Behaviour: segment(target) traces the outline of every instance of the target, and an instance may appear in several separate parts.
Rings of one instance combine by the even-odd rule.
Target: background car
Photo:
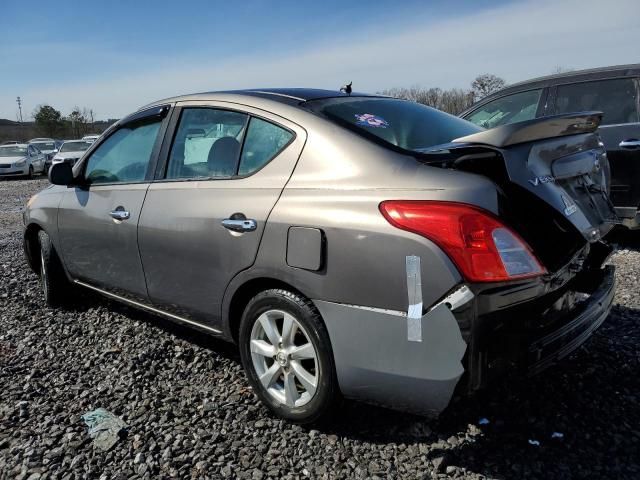
[[[141,109],[112,126],[73,167],[63,162],[52,166],[48,178],[55,185],[32,197],[24,214],[24,246],[29,265],[40,275],[45,301],[58,306],[74,286],[91,289],[112,298],[237,343],[248,379],[257,395],[277,415],[295,422],[311,422],[328,413],[341,393],[351,398],[434,416],[446,408],[455,390],[470,393],[511,368],[523,375],[540,372],[581,345],[607,317],[614,295],[614,266],[602,266],[613,249],[601,239],[612,227],[614,214],[606,193],[606,156],[594,132],[601,118],[599,113],[559,116],[486,131],[464,120],[416,103],[391,98],[309,89],[277,89],[196,94],[164,100]],[[588,181],[594,191],[581,188]]]
[[[8,177],[9,176],[20,176],[25,175],[32,178],[37,174],[45,172],[45,163],[44,156],[34,145],[28,144],[16,144],[14,145],[4,145],[0,146],[0,176]]]
[[[82,140],[85,140],[93,142],[97,140],[98,139],[100,135],[96,134],[90,134],[82,137]]]
[[[8,141],[3,141],[0,145],[15,145],[23,143],[23,142],[15,140],[6,140]]]
[[[80,158],[84,152],[90,147],[93,142],[85,140],[65,140],[62,144],[58,151],[52,159],[52,164],[66,162],[74,165]]]
[[[489,128],[550,115],[583,111],[602,111],[604,115],[598,132],[606,148],[611,170],[610,195],[618,216],[628,228],[640,228],[640,64],[634,64],[570,72],[538,78],[512,85],[481,100],[459,116],[485,128]]]
[[[55,140],[41,140],[37,139],[29,142],[29,144],[35,147],[44,154],[45,158],[45,171],[50,167],[53,156],[58,152],[58,148],[57,144]]]

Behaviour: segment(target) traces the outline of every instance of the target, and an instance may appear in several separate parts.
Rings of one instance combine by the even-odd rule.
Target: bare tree
[[[459,114],[473,103],[473,96],[471,92],[461,89],[456,89],[444,90],[438,87],[432,88],[425,88],[417,86],[413,86],[408,88],[401,87],[388,89],[380,93],[394,97],[412,101],[422,104],[453,114]]]
[[[475,101],[479,100],[494,92],[503,88],[506,86],[505,80],[492,74],[486,74],[478,75],[471,85],[471,86]]]

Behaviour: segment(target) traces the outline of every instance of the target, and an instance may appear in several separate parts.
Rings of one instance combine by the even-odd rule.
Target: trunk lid
[[[595,131],[603,115],[597,112],[584,113],[553,116],[502,126],[457,139],[446,147],[450,154],[459,149],[461,153],[467,150],[468,154],[457,158],[453,163],[454,167],[460,167],[465,161],[476,160],[475,172],[483,175],[481,158],[489,150],[502,157],[508,181],[519,186],[545,202],[564,217],[590,243],[599,241],[618,221],[608,195],[610,176],[606,152]],[[522,210],[523,215],[527,214],[526,206]]]

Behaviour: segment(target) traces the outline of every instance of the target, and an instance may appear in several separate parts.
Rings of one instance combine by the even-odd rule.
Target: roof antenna
[[[352,82],[353,84],[352,80],[351,82],[345,85],[340,88],[340,92],[343,92],[347,94],[347,95],[351,95],[352,91]]]

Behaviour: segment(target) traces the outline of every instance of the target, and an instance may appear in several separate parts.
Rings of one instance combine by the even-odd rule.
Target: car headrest
[[[227,136],[219,139],[214,142],[211,147],[208,156],[208,166],[210,173],[220,176],[229,176],[234,175],[236,171],[240,148],[240,143],[233,137]]]

